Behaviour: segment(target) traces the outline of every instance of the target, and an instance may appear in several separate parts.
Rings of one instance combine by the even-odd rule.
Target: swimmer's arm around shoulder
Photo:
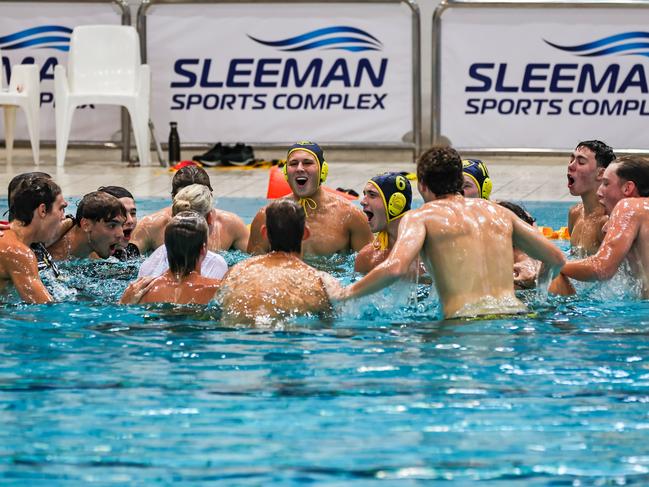
[[[266,253],[269,248],[269,244],[263,235],[261,229],[264,224],[266,219],[265,214],[265,208],[261,208],[255,216],[251,224],[250,230],[250,234],[247,247],[247,253],[255,255]]]
[[[151,288],[156,277],[147,276],[138,279],[130,284],[126,289],[119,302],[121,304],[138,304],[141,300]]]
[[[0,256],[3,262],[4,266],[21,298],[25,303],[36,304],[50,303],[54,300],[45,287],[39,276],[37,261],[35,255],[30,251],[26,251],[19,249],[9,249]]]
[[[416,259],[424,244],[426,237],[426,228],[423,223],[417,220],[415,212],[410,212],[404,216],[399,228],[399,233],[395,245],[386,260],[377,266],[363,278],[352,285],[345,288],[341,299],[348,299],[374,293],[408,274],[411,263]]]
[[[561,271],[566,276],[582,281],[608,280],[613,277],[622,262],[627,255],[637,236],[639,227],[639,218],[632,206],[633,202],[622,200],[615,207],[610,216],[607,233],[597,253],[585,259],[568,262]]]

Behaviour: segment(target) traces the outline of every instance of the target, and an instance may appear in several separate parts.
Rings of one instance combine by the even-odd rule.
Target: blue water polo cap
[[[412,195],[412,188],[405,172],[388,172],[374,177],[368,182],[376,187],[383,200],[386,212],[387,221],[390,222],[402,216],[411,209]]]
[[[492,183],[485,163],[481,160],[467,159],[462,161],[463,169],[463,173],[469,177],[476,185],[479,191],[480,197],[484,199],[488,199],[492,190]]]
[[[317,143],[306,141],[298,141],[289,148],[287,155],[287,162],[292,152],[302,150],[311,153],[315,157],[318,162],[320,170],[320,183],[324,183],[328,174],[328,165],[325,160],[323,151]],[[286,177],[287,174],[286,169],[287,165],[285,164],[283,170]]]

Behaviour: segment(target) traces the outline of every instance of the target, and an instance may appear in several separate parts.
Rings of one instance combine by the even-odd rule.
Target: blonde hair
[[[173,199],[172,212],[174,216],[183,211],[193,211],[198,213],[204,217],[211,211],[213,204],[213,198],[210,189],[206,186],[199,184],[192,184],[179,190]]]

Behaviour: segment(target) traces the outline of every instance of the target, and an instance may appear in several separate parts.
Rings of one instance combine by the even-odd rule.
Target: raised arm
[[[606,235],[597,253],[585,259],[568,262],[561,271],[563,275],[582,281],[608,280],[613,277],[620,265],[627,255],[637,236],[640,225],[640,217],[635,209],[633,197],[619,201],[610,216]]]
[[[233,242],[232,247],[238,250],[245,252],[247,251],[250,234],[250,230],[249,230],[247,225],[242,221],[240,217],[234,214],[231,214],[230,220],[228,225],[232,236],[233,236]]]
[[[152,215],[147,215],[139,221],[132,233],[130,242],[137,246],[141,254],[144,255],[155,249],[154,240],[152,236],[153,227],[155,223]]]
[[[254,255],[267,253],[270,248],[269,243],[262,233],[261,229],[263,225],[265,225],[266,218],[265,211],[265,207],[258,211],[251,224],[250,230],[250,234],[247,247],[247,252]]]
[[[22,300],[27,303],[38,304],[48,303],[53,301],[52,297],[45,287],[39,276],[37,260],[35,256],[32,252],[18,249],[9,249],[2,257],[6,269],[12,281]]]
[[[404,216],[399,228],[399,233],[395,245],[386,260],[373,269],[362,279],[350,286],[346,287],[341,294],[340,299],[348,299],[373,293],[387,286],[408,274],[411,263],[416,259],[424,244],[426,237],[426,228],[423,222],[417,218],[417,212],[411,211]]]

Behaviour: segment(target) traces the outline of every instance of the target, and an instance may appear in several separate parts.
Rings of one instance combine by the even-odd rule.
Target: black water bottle
[[[177,164],[180,160],[180,141],[176,122],[170,122],[170,131],[168,141],[168,148],[169,164],[173,165]]]

